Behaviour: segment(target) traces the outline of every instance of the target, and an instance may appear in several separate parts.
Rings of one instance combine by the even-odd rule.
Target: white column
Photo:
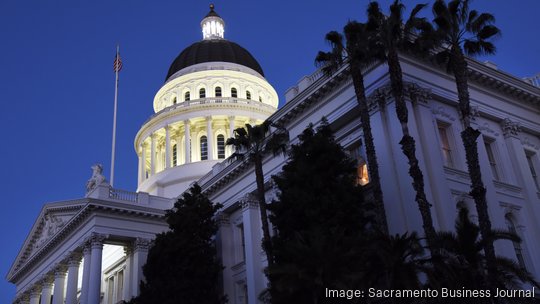
[[[176,160],[177,158],[176,166],[178,166],[182,164],[182,160],[181,162],[182,156],[181,152],[182,150],[181,146],[182,140],[182,133],[179,127],[176,136],[177,136],[176,143],[177,151],[177,155]],[[184,162],[185,160],[185,155],[184,157]]]
[[[216,246],[217,251],[221,256],[221,260],[223,267],[223,292],[230,299],[234,299],[234,284],[232,268],[234,265],[234,244],[229,216],[223,212],[221,212],[216,216],[219,228],[216,237]]]
[[[41,298],[40,304],[51,304],[51,297],[53,288],[53,284],[50,280],[52,279],[48,278],[42,283],[42,287]]]
[[[139,295],[140,286],[140,282],[144,280],[142,268],[146,262],[149,248],[151,244],[151,240],[140,238],[136,238],[134,245],[133,261],[132,276],[132,295],[135,296]]]
[[[190,124],[189,120],[185,120],[184,123],[184,128],[185,148],[185,163],[187,164],[191,162],[191,155],[190,136]]]
[[[206,118],[207,128],[207,142],[208,156],[208,160],[214,160],[214,148],[213,150],[214,144],[214,136],[212,126],[212,118],[211,116],[207,116]]]
[[[253,304],[258,303],[258,295],[265,289],[261,251],[262,253],[262,248],[261,244],[262,240],[262,231],[259,208],[258,202],[247,197],[242,203],[242,216],[244,228],[245,256],[246,281],[247,285],[247,295],[249,300],[249,304]]]
[[[235,127],[234,123],[235,119],[235,116],[230,116],[228,117],[229,125],[229,132],[228,137],[230,138],[234,137],[234,133]],[[225,156],[227,157],[233,154],[234,152],[234,147],[232,146],[228,146],[225,148],[229,151],[226,152],[229,153]],[[227,141],[227,138],[226,139]]]
[[[106,236],[94,233],[90,238],[91,249],[90,276],[89,280],[88,297],[88,304],[96,304],[100,303],[101,293],[101,278],[102,272],[101,268],[102,264],[102,260],[103,242]]]
[[[68,261],[68,271],[67,280],[66,293],[65,304],[77,304],[77,291],[78,285],[79,267],[81,260],[81,255],[78,253],[76,253],[70,257]]]
[[[126,264],[124,272],[123,293],[122,298],[124,301],[128,301],[132,298],[131,287],[131,283],[132,261],[132,251],[131,247],[127,246],[124,247],[124,252],[126,257],[125,264]]]
[[[167,125],[163,128],[165,128],[166,135],[166,139],[165,146],[166,144],[165,151],[165,169],[170,168],[171,166],[171,150],[170,131],[170,127],[171,126]]]
[[[142,142],[141,147],[141,161],[142,159],[140,170],[140,183],[144,181],[146,178],[146,152],[147,144],[144,142]]]
[[[62,304],[64,303],[65,281],[67,273],[66,274],[66,269],[64,265],[61,265],[55,270],[54,277],[53,303],[54,304]]]
[[[40,287],[35,287],[31,290],[30,295],[30,304],[39,304],[40,299],[41,291]]]
[[[81,291],[80,302],[82,304],[88,304],[88,299],[89,283],[90,277],[91,255],[91,247],[89,243],[84,244],[83,253],[83,260],[84,258],[83,271]]]
[[[151,135],[151,175],[154,175],[156,172],[156,141],[157,133],[156,135],[155,133]]]

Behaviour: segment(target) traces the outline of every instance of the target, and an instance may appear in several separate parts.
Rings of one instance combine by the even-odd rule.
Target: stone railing
[[[191,106],[209,104],[238,104],[245,105],[256,106],[269,111],[274,111],[276,108],[263,102],[255,100],[239,98],[231,97],[212,97],[208,98],[203,98],[186,101],[174,104],[170,106],[164,108],[151,116],[145,121],[143,125],[147,123],[155,117],[160,115],[163,113],[169,112],[179,108],[186,108]]]
[[[109,190],[109,198],[111,199],[124,201],[133,202],[137,202],[138,200],[138,193],[136,192],[129,191],[110,187]]]

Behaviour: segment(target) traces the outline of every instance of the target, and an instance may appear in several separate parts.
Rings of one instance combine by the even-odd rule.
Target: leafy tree
[[[468,86],[468,69],[465,54],[471,56],[495,53],[496,48],[491,40],[499,35],[500,31],[494,24],[495,19],[492,14],[478,12],[469,8],[469,0],[452,0],[447,3],[443,0],[436,0],[433,5],[435,33],[441,49],[437,54],[437,59],[442,63],[446,63],[448,70],[452,72],[455,77],[459,103],[459,112],[463,121],[464,129],[461,134],[465,150],[468,170],[471,181],[471,195],[475,202],[479,220],[480,231],[484,240],[483,245],[486,256],[488,271],[495,272],[496,262],[496,256],[493,241],[490,237],[491,227],[486,198],[486,191],[482,179],[478,157],[477,139],[481,132],[471,127],[471,110]]]
[[[495,283],[495,287],[503,289],[520,289],[524,283],[538,286],[531,275],[513,260],[496,255],[495,264],[495,270],[488,274],[487,269],[487,258],[483,250],[485,241],[481,235],[479,227],[470,220],[468,210],[464,208],[460,208],[458,217],[455,225],[456,233],[446,232],[437,232],[437,238],[441,252],[443,265],[433,265],[440,270],[431,273],[429,282],[432,287],[439,288],[443,287],[454,289],[485,290],[490,288],[491,284]],[[512,232],[497,230],[492,230],[489,234],[491,242],[499,240],[509,240],[513,242],[521,242],[520,238]],[[491,298],[484,302],[491,303]],[[482,299],[474,299],[479,301]]]
[[[368,104],[365,92],[364,80],[362,71],[374,62],[374,57],[368,41],[368,36],[366,25],[355,21],[349,21],[344,28],[345,40],[342,34],[332,31],[326,34],[325,38],[331,47],[331,51],[327,52],[319,51],[315,61],[318,66],[322,67],[324,73],[330,75],[340,69],[344,63],[348,63],[358,105],[366,152],[368,167],[375,205],[377,209],[379,229],[387,232],[386,216],[384,206],[383,196],[380,184],[379,170],[375,146],[373,141]]]
[[[367,206],[363,202],[362,190],[356,183],[355,164],[334,140],[331,130],[325,120],[315,132],[310,125],[299,137],[300,143],[291,147],[290,156],[281,173],[273,178],[279,189],[278,198],[268,206],[271,212],[270,219],[278,233],[273,237],[275,264],[268,267],[272,303],[325,303],[325,288],[334,289],[357,289],[359,282],[360,256],[364,233],[370,220],[366,215]]]
[[[250,161],[254,164],[257,188],[257,195],[262,225],[263,235],[262,245],[267,257],[268,265],[272,265],[273,261],[272,246],[268,222],[267,207],[264,184],[263,161],[265,155],[271,152],[275,155],[286,152],[288,141],[288,132],[282,127],[274,124],[270,121],[266,119],[262,124],[254,126],[246,123],[245,128],[237,128],[234,132],[234,137],[227,139],[226,145],[231,145],[235,147],[235,153],[233,154],[236,159],[243,159],[247,156]],[[271,127],[276,128],[276,132],[271,133]]]
[[[403,136],[400,142],[401,148],[409,163],[409,173],[413,181],[413,186],[416,192],[416,200],[423,222],[423,228],[429,246],[433,253],[433,245],[436,234],[431,214],[431,205],[428,201],[424,189],[424,178],[416,154],[415,140],[410,134],[408,126],[408,111],[404,96],[403,76],[398,53],[400,51],[420,51],[414,48],[413,38],[418,30],[430,25],[425,19],[416,16],[426,5],[422,4],[416,5],[407,20],[403,22],[403,12],[405,7],[400,0],[395,0],[390,7],[390,15],[383,14],[377,2],[370,2],[367,10],[368,20],[367,26],[370,40],[374,43],[373,47],[377,50],[376,55],[378,59],[387,63],[390,76],[391,91],[395,102],[397,116],[401,125]]]
[[[216,256],[216,250],[213,240],[218,228],[214,218],[216,211],[221,208],[221,204],[213,204],[201,191],[200,185],[195,184],[178,199],[172,210],[167,211],[166,218],[170,231],[159,234],[149,252],[146,265],[142,267],[146,281],[141,283],[141,292],[139,296],[133,299],[130,303],[135,304],[174,304],[178,303],[195,304],[216,304],[225,303],[226,299],[221,294],[219,286],[219,277],[221,273],[222,267]]]

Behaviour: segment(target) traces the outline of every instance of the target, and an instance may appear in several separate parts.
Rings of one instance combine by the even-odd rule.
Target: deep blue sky
[[[3,170],[0,178],[1,204],[0,226],[2,245],[0,252],[0,275],[5,276],[44,203],[78,198],[84,195],[86,181],[91,175],[90,165],[101,162],[109,176],[114,79],[112,68],[116,42],[120,43],[124,67],[121,73],[117,141],[116,187],[135,191],[137,179],[137,160],[133,145],[134,136],[143,122],[151,115],[154,94],[162,85],[170,64],[183,48],[201,39],[199,23],[208,11],[208,1],[141,1],[91,1],[57,0],[52,1],[0,0],[0,130],[0,160]],[[349,18],[363,21],[368,0],[300,1],[277,1],[215,0],[216,10],[226,22],[226,38],[246,47],[259,60],[269,82],[273,84],[283,102],[284,92],[302,77],[314,71],[313,60],[318,49],[327,49],[323,38],[325,33],[333,29],[340,30]],[[498,54],[488,59],[497,63],[501,69],[520,77],[530,76],[540,71],[540,52],[539,25],[540,1],[477,0],[472,7],[495,14],[503,35],[497,42]],[[10,303],[14,295],[14,286],[2,279],[0,283],[0,303]],[[418,2],[404,1],[410,7]],[[387,1],[380,1],[383,7],[387,7]]]

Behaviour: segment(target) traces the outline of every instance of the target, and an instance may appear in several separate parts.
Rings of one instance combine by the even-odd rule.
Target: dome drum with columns
[[[153,104],[155,114],[143,124],[135,139],[135,149],[139,157],[139,167],[138,190],[166,197],[174,197],[182,193],[191,183],[210,171],[212,167],[232,154],[232,148],[224,146],[227,138],[232,137],[234,129],[242,127],[247,123],[258,125],[276,111],[278,104],[278,96],[273,87],[266,81],[261,67],[249,52],[237,44],[224,39],[224,22],[215,11],[212,4],[210,13],[201,21],[203,40],[188,47],[174,60],[168,72],[166,82],[159,90],[155,96]]]

